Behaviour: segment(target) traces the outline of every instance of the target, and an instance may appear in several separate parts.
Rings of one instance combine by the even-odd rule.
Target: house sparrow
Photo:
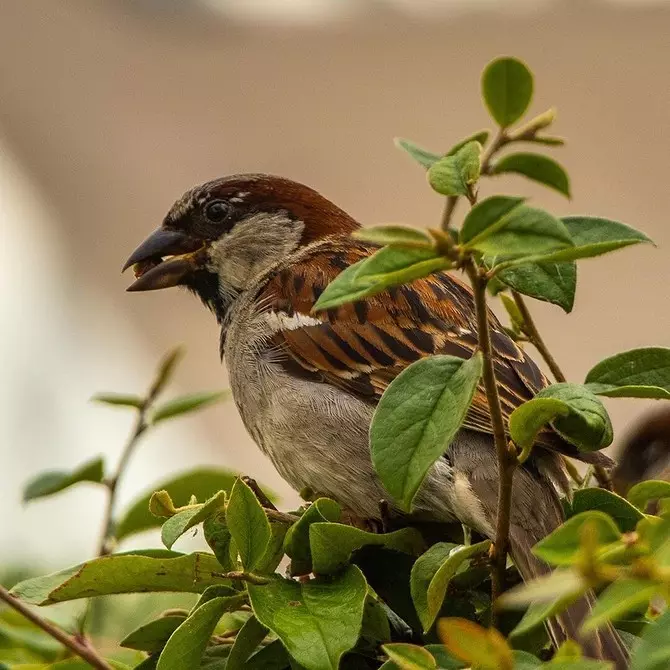
[[[336,500],[358,517],[373,519],[380,517],[379,501],[388,497],[371,464],[368,433],[374,409],[386,387],[410,363],[431,354],[449,354],[468,359],[477,347],[475,312],[470,288],[454,275],[441,272],[351,304],[314,314],[311,309],[329,282],[343,269],[373,253],[377,247],[350,237],[360,226],[352,217],[310,188],[286,179],[260,173],[219,178],[190,190],[175,203],[160,226],[131,254],[124,269],[134,265],[136,278],[128,291],[144,291],[179,285],[188,287],[213,311],[221,327],[221,354],[228,368],[234,400],[250,435],[284,478],[297,491],[305,487]],[[497,504],[498,473],[489,412],[484,389],[479,389],[460,433],[428,475],[414,502],[414,517],[439,521],[459,521],[493,539]],[[600,464],[608,460],[602,453],[582,454],[548,429],[528,460],[515,472],[511,527],[511,554],[525,580],[549,570],[529,549],[563,521],[558,491],[569,488],[561,455]],[[492,340],[502,405],[506,416],[548,383],[533,361],[507,335],[491,312]],[[626,654],[615,631],[611,628],[584,642],[590,655],[614,659],[620,668],[626,667]],[[550,626],[554,642],[578,636],[577,629],[590,604],[575,605]]]

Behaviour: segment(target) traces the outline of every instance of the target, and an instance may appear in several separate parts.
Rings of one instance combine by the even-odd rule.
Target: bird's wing
[[[328,241],[310,249],[296,263],[278,270],[265,284],[257,298],[273,326],[272,347],[282,354],[279,359],[290,372],[335,385],[371,403],[376,403],[390,382],[412,362],[432,354],[447,354],[469,359],[477,347],[475,314],[472,294],[469,287],[452,274],[441,272],[353,303],[315,314],[310,311],[328,283],[343,269],[373,253],[377,247],[341,238]],[[505,417],[549,383],[534,363],[505,333],[496,317],[489,313],[499,392]],[[492,431],[485,391],[480,384],[465,422],[465,427],[488,433]]]

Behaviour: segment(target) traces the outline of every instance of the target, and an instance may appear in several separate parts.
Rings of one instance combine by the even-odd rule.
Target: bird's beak
[[[205,243],[201,240],[196,240],[183,233],[160,228],[155,231],[135,249],[123,267],[123,272],[133,265],[136,281],[128,287],[127,291],[145,291],[166,288],[182,284],[187,276],[203,267],[206,260],[206,254]]]

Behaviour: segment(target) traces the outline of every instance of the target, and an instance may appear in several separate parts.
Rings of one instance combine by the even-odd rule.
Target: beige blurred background
[[[234,171],[274,172],[311,184],[366,223],[386,222],[435,223],[441,200],[427,188],[421,170],[392,146],[392,136],[403,135],[437,151],[489,123],[479,98],[479,73],[489,60],[502,53],[528,61],[538,78],[532,113],[558,106],[556,132],[570,139],[567,147],[554,152],[572,175],[574,199],[570,202],[512,177],[499,186],[527,194],[558,213],[595,213],[624,221],[647,232],[658,244],[582,263],[575,311],[569,318],[554,306],[532,304],[547,340],[571,377],[577,381],[601,357],[638,345],[670,345],[670,300],[667,289],[670,243],[668,165],[670,153],[670,6],[667,2],[568,0],[335,0],[77,1],[1,0],[0,9],[0,279],[3,288],[0,315],[0,563],[28,560],[57,566],[93,553],[102,509],[102,494],[84,486],[51,500],[20,507],[21,484],[37,470],[71,467],[100,452],[113,462],[131,424],[128,415],[87,402],[97,390],[142,391],[160,354],[176,343],[185,342],[189,351],[172,393],[226,387],[226,376],[218,358],[218,332],[213,318],[194,300],[181,291],[129,295],[119,269],[132,248],[158,223],[173,201],[192,184]],[[287,504],[295,498],[248,438],[232,404],[164,426],[148,439],[135,458],[121,492],[122,503],[171,472],[199,464],[218,464],[243,471],[280,490]],[[647,405],[636,400],[608,402],[619,437]]]

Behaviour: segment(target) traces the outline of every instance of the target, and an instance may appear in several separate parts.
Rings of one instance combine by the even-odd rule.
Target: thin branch
[[[487,307],[486,302],[486,278],[481,275],[474,261],[470,258],[465,267],[471,282],[474,294],[479,347],[483,358],[483,378],[492,425],[498,464],[498,504],[494,545],[492,573],[492,600],[498,599],[504,589],[506,559],[509,548],[509,535],[513,477],[517,462],[516,451],[508,444],[495,374]]]
[[[231,571],[226,573],[212,572],[211,574],[216,577],[233,580],[234,581],[242,581],[257,585],[264,585],[269,583],[270,579],[253,573],[242,571]]]
[[[527,336],[530,342],[538,351],[546,363],[557,382],[566,382],[566,377],[546,345],[539,332],[527,306],[522,296],[517,291],[512,291],[512,296],[523,318],[522,332]]]
[[[449,230],[452,218],[458,202],[458,196],[447,196],[446,199],[441,222],[441,229],[445,232]]]
[[[98,654],[92,647],[76,638],[69,635],[59,628],[36,613],[15,597],[8,591],[4,587],[0,585],[0,599],[23,616],[62,644],[75,654],[87,662],[94,668],[101,670],[113,670],[111,666],[102,658]]]
[[[274,509],[264,508],[267,518],[272,521],[276,521],[280,523],[284,523],[291,524],[296,523],[301,517],[292,514],[279,511]]]
[[[246,483],[255,495],[261,506],[268,510],[272,510],[277,511],[277,508],[267,496],[258,484],[255,479],[247,476],[242,476],[241,478],[244,483]]]

